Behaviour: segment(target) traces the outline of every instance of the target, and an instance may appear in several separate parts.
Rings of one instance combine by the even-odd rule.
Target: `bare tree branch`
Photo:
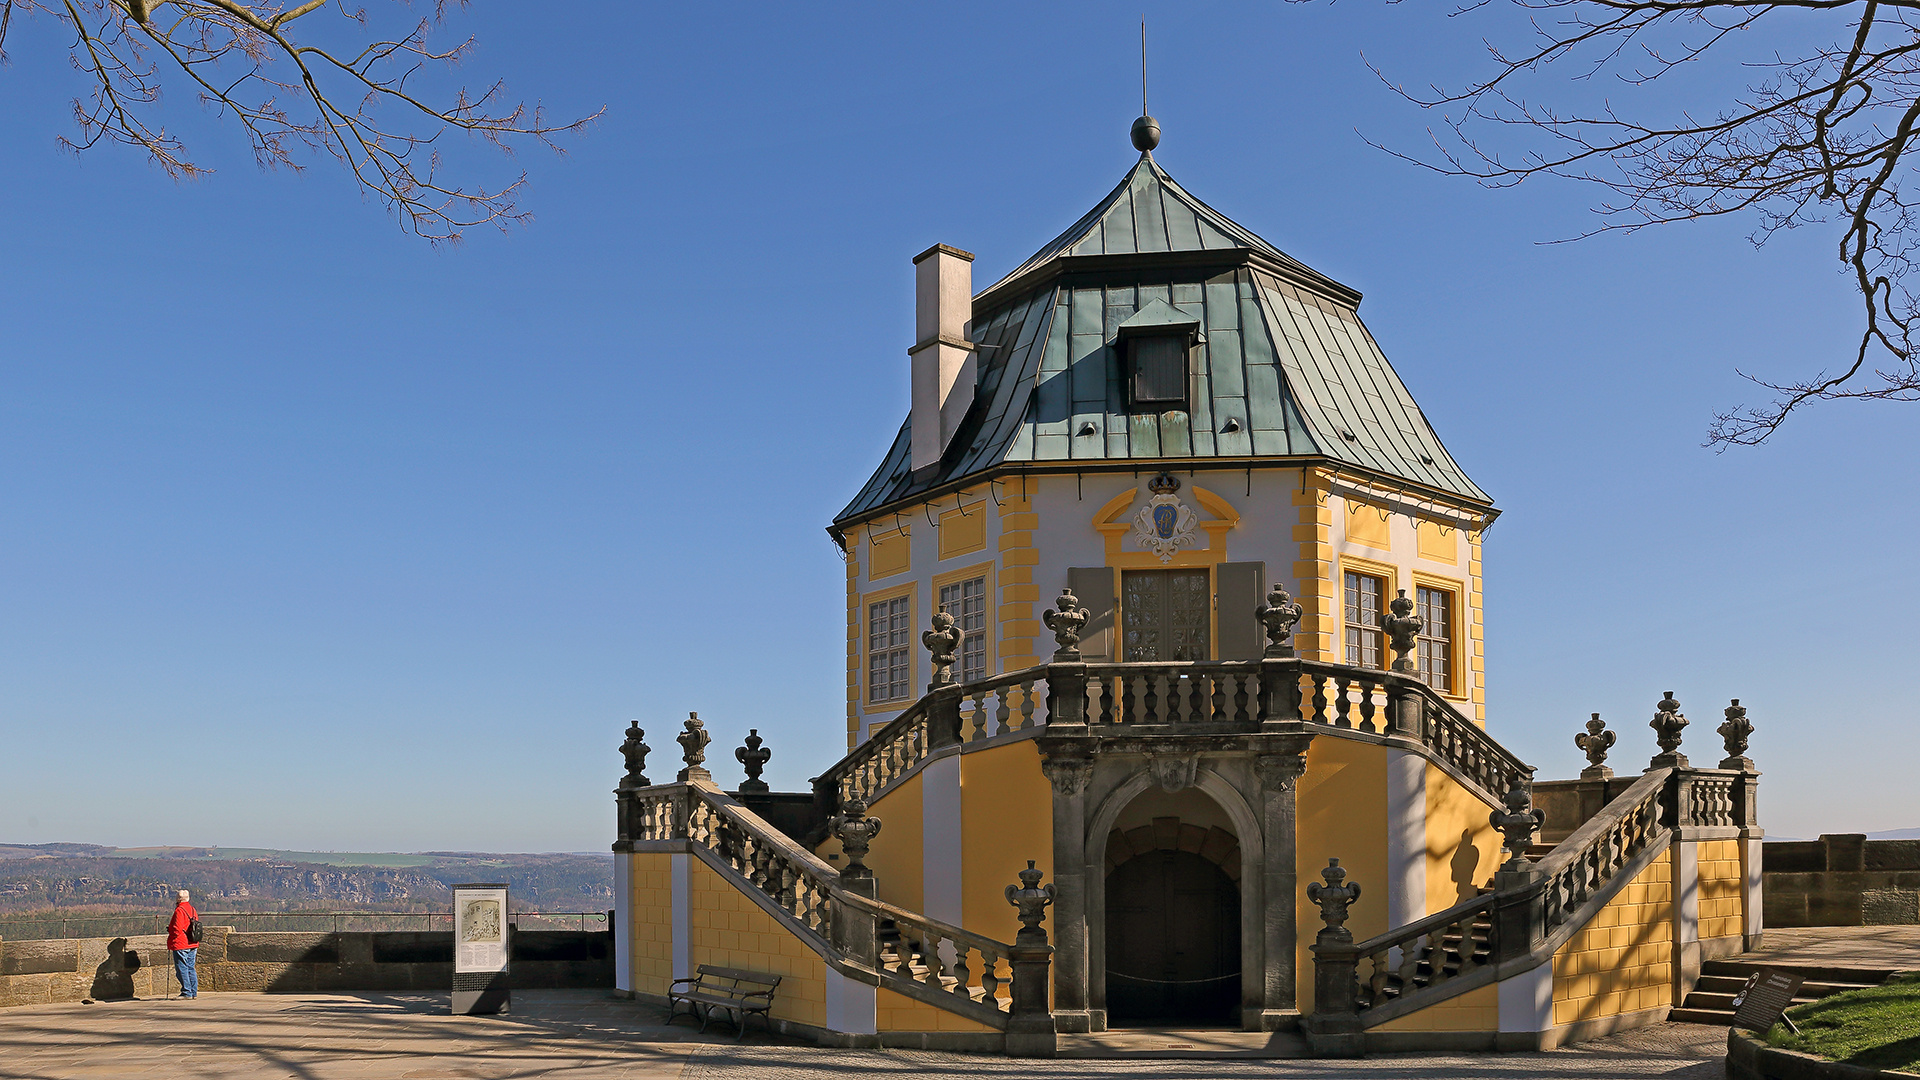
[[[1920,0],[1508,0],[1528,12],[1533,36],[1522,48],[1488,45],[1492,73],[1456,89],[1411,90],[1377,74],[1406,99],[1443,115],[1425,155],[1382,149],[1427,168],[1501,188],[1547,174],[1604,187],[1599,225],[1584,235],[1737,213],[1756,219],[1750,239],[1758,246],[1779,230],[1830,222],[1845,224],[1837,252],[1854,280],[1864,315],[1860,336],[1835,374],[1823,367],[1810,378],[1777,382],[1740,372],[1771,396],[1765,404],[1720,412],[1709,429],[1708,446],[1760,444],[1800,407],[1816,400],[1861,399],[1920,401],[1920,360],[1914,336],[1920,325],[1920,290],[1909,277],[1920,232],[1904,191],[1920,126]],[[1608,103],[1570,112],[1527,101],[1524,85],[1558,66],[1585,83],[1609,75],[1627,92],[1649,89],[1675,70],[1710,60],[1737,59],[1759,77],[1720,103],[1658,121],[1631,118]],[[1831,20],[1833,40],[1787,56],[1734,54],[1756,31],[1791,16],[1804,28],[1809,14]],[[1492,145],[1488,131],[1523,144],[1504,153]],[[1456,9],[1457,16],[1488,9],[1490,0],[1473,0]]]
[[[517,202],[526,174],[498,187],[472,186],[444,179],[436,141],[446,130],[463,130],[510,155],[518,142],[531,140],[564,154],[554,137],[581,129],[601,114],[555,124],[537,107],[505,103],[504,85],[496,81],[475,97],[462,87],[448,101],[434,103],[407,87],[429,65],[453,66],[472,48],[471,38],[446,50],[428,46],[429,33],[442,22],[447,0],[397,38],[371,37],[365,11],[345,8],[343,0],[311,0],[296,7],[234,0],[0,0],[0,61],[14,10],[46,17],[71,29],[73,64],[90,85],[89,93],[72,104],[80,136],[59,142],[77,153],[106,141],[138,146],[170,177],[189,180],[210,171],[194,162],[177,136],[150,120],[166,77],[188,79],[206,106],[239,122],[261,167],[302,169],[301,152],[327,154],[348,167],[364,189],[378,195],[406,229],[435,243],[458,242],[466,229],[488,223],[504,229],[531,219]],[[358,40],[351,55],[294,36],[294,22],[332,4]]]

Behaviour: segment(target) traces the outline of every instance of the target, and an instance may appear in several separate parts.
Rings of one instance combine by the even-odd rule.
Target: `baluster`
[[[999,955],[982,949],[983,969],[981,979],[983,993],[981,1001],[998,1009],[997,991],[1002,981],[998,976]]]
[[[1246,724],[1250,722],[1248,711],[1251,675],[1241,674],[1230,677],[1235,687],[1233,695],[1234,709],[1234,721],[1239,724]]]
[[[1188,718],[1189,722],[1206,722],[1212,719],[1211,697],[1208,690],[1209,677],[1197,672],[1188,672],[1189,692],[1188,703],[1189,707]]]
[[[1360,713],[1361,717],[1360,730],[1377,733],[1378,729],[1374,721],[1375,709],[1374,695],[1375,683],[1369,679],[1362,678],[1359,683],[1362,693],[1360,700]]]
[[[1336,691],[1335,700],[1337,711],[1337,727],[1351,728],[1350,714],[1352,703],[1349,696],[1350,679],[1342,675],[1336,681]]]
[[[1404,995],[1416,987],[1419,965],[1431,950],[1431,935],[1410,939],[1401,946],[1401,965],[1398,973],[1401,984],[1399,992]]]
[[[1365,984],[1367,995],[1365,1005],[1370,1008],[1384,1002],[1389,975],[1388,966],[1388,955],[1386,951],[1370,954],[1367,958],[1369,965],[1369,974]]]
[[[1144,674],[1136,672],[1121,675],[1122,713],[1122,721],[1129,723],[1139,723],[1144,715],[1146,686]]]
[[[996,706],[993,714],[995,730],[1002,732],[1007,731],[1011,709],[1010,701],[1011,687],[1003,686],[995,690]]]
[[[1309,718],[1314,722],[1325,724],[1329,722],[1325,692],[1327,679],[1324,675],[1316,673],[1311,676],[1312,690],[1311,702],[1313,709],[1313,715]]]
[[[942,961],[940,957],[940,939],[929,930],[922,942],[923,955],[922,959],[925,969],[925,973],[921,981],[926,985],[937,989],[941,988]]]
[[[962,943],[955,943],[956,960],[951,972],[956,980],[953,992],[962,997],[972,999],[971,973],[968,963],[969,947]]]
[[[1021,693],[1020,702],[1020,730],[1028,730],[1034,726],[1033,718],[1036,706],[1035,679],[1029,678],[1019,684]]]
[[[1213,676],[1210,680],[1211,695],[1208,707],[1208,720],[1215,722],[1227,722],[1230,718],[1227,706],[1228,697],[1227,684],[1235,677],[1229,674]]]
[[[1141,710],[1136,716],[1137,723],[1156,723],[1157,689],[1158,674],[1151,672],[1143,672],[1139,677],[1144,692],[1141,701]]]

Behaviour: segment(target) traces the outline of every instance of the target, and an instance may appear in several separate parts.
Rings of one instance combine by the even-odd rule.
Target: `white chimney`
[[[911,359],[911,422],[910,465],[915,471],[936,465],[973,400],[977,373],[974,348],[967,339],[972,313],[971,270],[972,254],[946,245],[936,245],[913,259],[916,270],[916,345],[908,351]]]

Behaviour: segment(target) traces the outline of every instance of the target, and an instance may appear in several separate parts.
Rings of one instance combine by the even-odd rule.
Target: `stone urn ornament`
[[[1607,728],[1599,713],[1593,713],[1586,725],[1586,732],[1574,735],[1575,745],[1585,753],[1591,765],[1580,773],[1582,779],[1609,778],[1613,776],[1613,770],[1605,765],[1608,752],[1617,740],[1617,734]]]
[[[619,750],[625,760],[626,772],[619,785],[620,789],[627,790],[651,786],[650,780],[644,775],[645,759],[652,750],[644,741],[644,730],[640,728],[637,720],[632,720]]]
[[[1005,896],[1009,904],[1017,908],[1017,917],[1021,924],[1014,943],[1024,946],[1047,945],[1047,934],[1042,924],[1045,917],[1045,909],[1055,902],[1056,890],[1053,884],[1040,885],[1044,872],[1038,870],[1034,860],[1029,860],[1027,868],[1019,872],[1020,886],[1008,885],[1005,889]]]
[[[932,628],[922,633],[922,643],[931,653],[933,672],[932,680],[927,687],[928,691],[955,684],[952,672],[958,650],[965,635],[952,615],[943,608],[934,614],[931,621]]]
[[[706,748],[712,739],[695,712],[689,712],[689,718],[683,724],[684,730],[675,738],[683,749],[683,761],[685,766],[677,775],[677,780],[684,781],[695,779],[711,781],[711,774],[704,766]]]
[[[1056,662],[1077,662],[1081,657],[1079,646],[1081,641],[1080,632],[1089,620],[1090,614],[1088,610],[1079,606],[1079,601],[1068,586],[1063,586],[1054,606],[1043,613],[1042,621],[1056,638],[1057,649],[1054,658]]]
[[[1723,769],[1736,769],[1749,772],[1756,771],[1755,763],[1746,754],[1754,727],[1747,715],[1747,709],[1741,706],[1738,699],[1732,699],[1730,706],[1724,710],[1725,719],[1716,731],[1723,737],[1728,756],[1718,766]]]
[[[841,813],[834,816],[829,823],[829,830],[840,842],[849,863],[841,874],[849,878],[872,878],[872,871],[863,863],[872,841],[880,833],[883,823],[879,818],[868,816],[868,802],[857,796],[850,796],[843,801]]]
[[[1541,809],[1531,807],[1530,788],[1516,784],[1504,796],[1505,810],[1491,811],[1490,823],[1505,835],[1503,846],[1513,856],[1500,868],[1504,871],[1523,871],[1529,869],[1533,864],[1526,854],[1533,842],[1534,835],[1544,823],[1545,812]]]
[[[1282,586],[1276,583],[1271,588],[1266,598],[1266,603],[1255,612],[1264,627],[1267,640],[1263,656],[1270,659],[1294,658],[1296,650],[1288,641],[1303,613],[1303,609]]]
[[[1649,726],[1655,730],[1661,753],[1651,758],[1649,769],[1669,767],[1684,768],[1689,764],[1687,756],[1677,750],[1682,742],[1682,732],[1689,722],[1680,711],[1680,703],[1675,699],[1672,691],[1667,691],[1657,706],[1657,710]]]
[[[1329,858],[1328,866],[1319,871],[1324,882],[1313,882],[1306,887],[1309,900],[1319,906],[1325,926],[1318,932],[1317,941],[1349,943],[1353,940],[1351,932],[1344,925],[1347,920],[1349,906],[1360,898],[1362,890],[1357,882],[1346,883],[1347,871],[1340,866],[1338,858]]]
[[[1397,596],[1389,604],[1390,613],[1381,620],[1381,627],[1389,635],[1391,647],[1395,655],[1391,665],[1392,671],[1411,674],[1417,671],[1414,657],[1417,637],[1423,628],[1423,621],[1414,614],[1414,602],[1407,597],[1406,590],[1400,589]]]
[[[757,735],[757,729],[751,729],[742,746],[735,749],[734,757],[743,765],[746,775],[738,790],[743,793],[762,793],[770,791],[769,785],[761,779],[762,771],[773,754],[762,746],[763,740]]]

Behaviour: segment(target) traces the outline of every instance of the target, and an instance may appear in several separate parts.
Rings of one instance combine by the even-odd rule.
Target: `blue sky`
[[[656,732],[655,775],[669,771],[668,732],[692,708],[709,721],[720,780],[738,779],[730,751],[751,726],[767,738],[775,787],[800,790],[844,745],[842,567],[823,528],[878,462],[906,409],[912,256],[937,241],[976,251],[982,282],[1015,265],[1095,202],[1132,164],[1126,129],[1138,110],[1137,5],[594,6],[563,20],[482,4],[450,27],[480,39],[466,70],[569,115],[608,110],[562,159],[526,150],[532,226],[439,251],[405,235],[326,161],[298,174],[259,172],[234,131],[176,88],[165,114],[216,173],[176,185],[127,148],[61,152],[78,83],[55,25],[15,21],[0,82],[0,584],[0,840],[358,849],[605,850],[625,721]],[[1838,360],[1853,333],[1854,303],[1825,228],[1786,233],[1757,251],[1734,220],[1548,246],[1590,226],[1594,192],[1552,181],[1494,193],[1393,160],[1362,137],[1416,150],[1431,119],[1385,90],[1361,56],[1414,83],[1474,73],[1487,29],[1411,5],[1149,4],[1154,108],[1166,134],[1157,158],[1186,187],[1301,260],[1365,292],[1363,315],[1456,457],[1506,512],[1486,542],[1490,727],[1549,778],[1578,770],[1572,736],[1596,709],[1620,729],[1622,768],[1655,751],[1646,722],[1668,688],[1686,705],[1695,760],[1719,759],[1718,712],[1734,696],[1752,708],[1765,826],[1779,836],[1920,826],[1903,633],[1916,598],[1913,442],[1920,406],[1831,405],[1806,413],[1765,447],[1717,455],[1700,447],[1713,411],[1752,397],[1734,367],[1788,377]],[[496,179],[516,168],[451,141],[450,160]],[[1727,72],[1689,74],[1704,93]]]

